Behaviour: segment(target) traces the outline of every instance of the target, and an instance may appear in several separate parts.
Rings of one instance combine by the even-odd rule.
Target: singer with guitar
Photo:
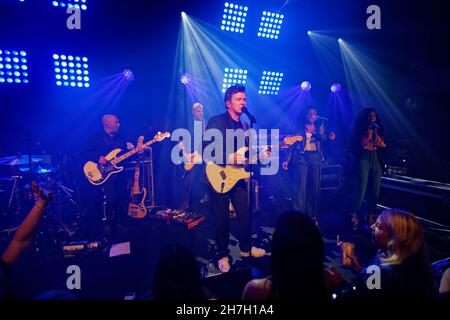
[[[215,215],[216,251],[218,262],[218,267],[221,272],[228,272],[230,269],[230,260],[228,247],[229,243],[229,201],[230,199],[236,212],[236,216],[238,221],[238,232],[237,236],[242,257],[261,257],[265,255],[265,250],[252,246],[251,235],[251,218],[248,208],[248,202],[247,185],[244,180],[240,180],[227,193],[218,193],[211,186],[210,193],[213,214]],[[245,110],[246,106],[246,92],[245,87],[239,85],[235,85],[228,88],[225,93],[225,102],[226,112],[215,116],[211,117],[207,125],[207,129],[218,129],[225,138],[227,129],[237,130],[238,129],[247,130],[248,126],[245,122],[241,121],[241,117]],[[230,164],[243,163],[243,155],[236,150],[237,142],[235,141],[234,146],[235,150],[226,150],[223,148],[222,160]]]
[[[367,212],[365,216],[365,222],[370,225],[374,223],[377,217],[376,208],[381,185],[382,165],[381,151],[385,149],[386,145],[384,135],[384,129],[379,117],[374,108],[364,108],[359,113],[355,121],[350,138],[349,152],[353,155],[357,181],[353,196],[353,206],[351,215],[351,219],[355,232],[359,227],[360,221],[363,217],[359,216],[364,197],[367,190]]]

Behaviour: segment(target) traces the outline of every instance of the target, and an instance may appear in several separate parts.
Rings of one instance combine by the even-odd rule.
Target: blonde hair
[[[424,234],[420,223],[414,215],[406,211],[398,209],[385,209],[379,217],[381,222],[386,228],[390,239],[387,246],[388,252],[387,256],[380,258],[381,262],[389,264],[400,263],[410,256],[418,254],[420,250],[424,250]]]

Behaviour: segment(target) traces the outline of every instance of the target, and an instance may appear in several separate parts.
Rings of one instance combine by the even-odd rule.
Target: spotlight
[[[61,1],[61,0],[59,1],[52,1],[52,5],[55,7],[71,7],[80,8],[83,10],[87,10],[86,0],[65,0]]]
[[[279,72],[269,71],[263,71],[263,73],[261,77],[260,83],[258,91],[259,94],[268,95],[278,95],[280,87],[284,74]]]
[[[341,39],[340,37],[338,40],[339,43],[342,43],[343,41],[342,37]]]
[[[341,89],[341,85],[339,83],[335,83],[331,86],[330,90],[331,88],[331,92],[336,93],[340,91]]]
[[[247,73],[248,71],[244,69],[230,68],[225,68],[224,71],[224,77],[222,87],[222,92],[225,92],[227,88],[233,85],[245,85],[247,77]]]
[[[89,74],[88,67],[88,63],[82,63],[76,62],[81,60],[85,62],[89,60],[85,57],[81,58],[75,55],[75,59],[72,55],[57,54],[53,54],[54,64],[56,68],[54,68],[55,73],[56,85],[61,86],[68,87],[68,86],[81,88],[84,87],[89,87],[89,83],[90,79],[88,75]],[[61,78],[66,81],[61,81]],[[75,60],[76,63],[71,61]],[[85,76],[80,76],[83,74]],[[68,81],[70,78],[70,82]],[[68,61],[67,63],[66,58]],[[58,67],[61,66],[62,68]]]
[[[261,18],[260,26],[257,33],[257,37],[263,37],[273,39],[278,39],[280,31],[284,16],[279,14],[274,13],[265,11],[263,11]]]
[[[183,10],[181,13],[182,18],[185,18],[186,16],[186,14]]]
[[[221,30],[229,31],[239,33],[243,33],[244,31],[247,13],[248,7],[245,7],[230,3],[226,2],[223,10]]]
[[[27,78],[28,77],[27,66],[27,59],[25,58],[26,52],[22,50],[19,56],[19,51],[15,50],[0,50],[0,83],[23,83],[27,84],[29,82]]]
[[[312,32],[311,31],[307,31],[308,36],[311,36],[312,34]]]
[[[301,89],[304,91],[310,91],[311,89],[311,83],[309,81],[305,81],[301,83]]]
[[[191,80],[191,76],[187,73],[186,73],[182,75],[180,79],[181,83],[185,85],[189,84]]]
[[[123,75],[126,80],[131,82],[132,81],[134,80],[134,75],[132,71],[128,69],[126,69],[123,71]]]

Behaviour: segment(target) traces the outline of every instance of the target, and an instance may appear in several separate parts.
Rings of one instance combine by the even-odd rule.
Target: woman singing
[[[366,220],[370,225],[376,220],[376,207],[380,190],[382,171],[382,164],[380,155],[380,151],[387,147],[384,138],[384,131],[380,120],[374,108],[365,108],[360,111],[357,117],[351,133],[349,150],[354,157],[357,177],[357,185],[354,192],[353,198],[352,219],[353,229],[356,230],[359,228],[360,217],[359,212],[367,189],[368,196]]]

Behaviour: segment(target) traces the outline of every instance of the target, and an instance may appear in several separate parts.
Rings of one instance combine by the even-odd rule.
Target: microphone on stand
[[[329,119],[325,117],[317,116],[317,119],[320,120],[324,121],[328,121]]]
[[[370,125],[371,127],[375,128],[379,128],[379,124],[378,126],[375,122],[372,121]]]
[[[242,108],[242,112],[246,114],[249,119],[252,123],[256,123],[256,120],[254,116],[248,111],[247,107],[243,107],[245,108]]]

